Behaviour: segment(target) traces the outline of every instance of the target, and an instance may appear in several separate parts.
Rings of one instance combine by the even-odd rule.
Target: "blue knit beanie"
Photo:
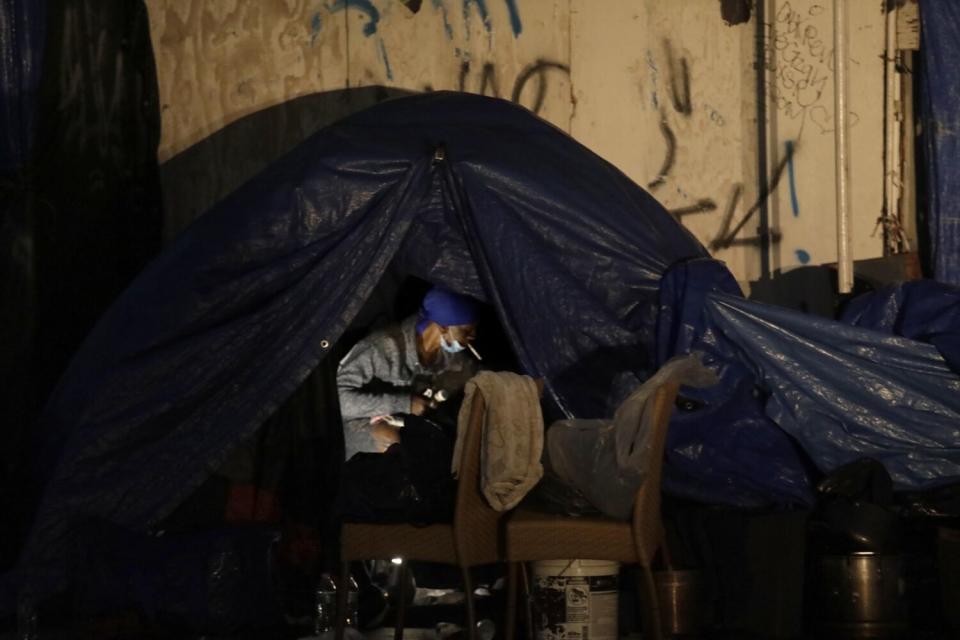
[[[446,289],[435,286],[424,296],[416,328],[418,334],[422,334],[429,323],[434,322],[442,326],[450,326],[472,324],[476,322],[477,316],[477,306],[473,299],[452,292]]]

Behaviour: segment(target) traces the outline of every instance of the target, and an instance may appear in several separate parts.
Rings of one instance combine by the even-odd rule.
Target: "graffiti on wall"
[[[365,20],[361,31],[366,38],[372,38],[387,79],[392,81],[394,79],[392,66],[385,42],[378,32],[381,19],[381,10],[373,0],[336,0],[331,4],[325,6],[330,14],[351,10],[359,12]],[[469,40],[471,32],[471,23],[475,16],[479,18],[487,35],[489,43],[492,44],[493,24],[487,0],[462,0],[461,9],[464,36]],[[444,34],[448,40],[454,40],[454,31],[450,17],[451,11],[446,0],[432,0],[433,14],[442,21]],[[516,0],[503,0],[508,16],[512,34],[516,38],[522,33],[523,27],[518,6]],[[311,44],[315,43],[323,24],[322,14],[318,11],[311,16],[310,31]],[[402,5],[413,14],[419,14],[423,6],[422,0],[403,0]]]
[[[742,194],[742,183],[736,183],[731,194],[728,206],[725,210],[718,232],[708,244],[712,250],[717,250],[740,244],[758,244],[762,239],[758,237],[743,239],[736,238],[740,232],[760,209],[761,205],[775,192],[781,181],[787,167],[792,165],[793,157],[798,146],[794,143],[787,146],[787,150],[779,160],[763,191],[759,195],[755,202],[749,207],[735,224],[733,222],[738,202]],[[777,243],[782,239],[782,235],[777,229],[771,229],[769,239],[771,243]]]
[[[303,56],[313,63],[305,68],[319,78],[330,68],[329,79],[316,83],[324,89],[342,86],[374,85],[430,91],[452,89],[511,100],[567,129],[577,108],[571,78],[571,50],[562,38],[569,33],[549,22],[564,5],[558,2],[551,12],[532,5],[526,8],[517,0],[299,0],[296,10],[279,18],[295,24],[296,44],[304,47]],[[735,140],[746,121],[739,117],[741,107],[724,96],[706,91],[705,84],[716,89],[715,62],[683,48],[676,30],[649,32],[671,34],[645,51],[640,47],[633,73],[645,98],[640,105],[651,117],[643,130],[647,140],[663,139],[662,156],[655,157],[640,182],[669,206],[674,217],[694,228],[703,243],[717,250],[780,240],[776,230],[764,239],[752,231],[763,203],[773,189],[790,187],[789,211],[800,216],[795,158],[799,144],[772,154],[770,165],[771,188],[762,193],[727,168],[708,166],[718,140]],[[801,132],[806,122],[807,135],[830,132],[833,68],[832,35],[823,0],[778,0],[765,28],[758,52],[769,79],[765,87],[775,128],[795,120]],[[721,16],[728,25],[757,24],[752,14],[755,5],[747,0],[718,0]],[[703,140],[702,132],[722,127],[729,129]],[[453,57],[436,61],[438,51]],[[430,43],[426,53],[416,39]],[[746,87],[749,68],[741,74]],[[800,134],[789,134],[799,142]]]
[[[832,80],[833,55],[816,19],[825,9],[816,3],[798,11],[786,0],[767,25],[763,64],[769,73],[768,98],[781,117],[814,123],[821,132],[829,133],[827,102]],[[671,121],[679,118],[687,121],[702,112],[715,127],[727,125],[722,112],[708,104],[694,104],[692,81],[692,61],[668,39],[664,39],[658,57],[647,51],[645,70],[653,89],[650,101],[659,114],[658,127],[664,142],[664,155],[656,174],[645,184],[654,195],[667,184],[676,171],[683,146]],[[785,178],[789,181],[793,215],[799,215],[794,168],[794,159],[798,146],[791,141],[777,159],[767,187],[753,202],[744,203],[744,183],[734,181],[724,194],[684,195],[685,200],[669,210],[682,223],[688,216],[717,215],[717,229],[702,241],[714,251],[740,246],[759,246],[765,238],[744,233],[765,202]],[[570,64],[545,57],[536,59],[516,72],[495,62],[472,59],[469,52],[453,48],[460,61],[456,73],[444,87],[424,82],[421,90],[451,89],[511,100],[540,115],[556,82],[570,83]],[[488,35],[493,31],[489,0],[429,0],[405,0],[401,3],[411,15],[432,11],[433,18],[441,21],[447,41],[454,40],[456,17],[461,16],[464,39],[470,39],[471,21],[479,20]],[[328,7],[331,11],[354,10],[364,15],[363,35],[374,39],[388,80],[394,79],[386,48],[378,33],[382,16],[375,0],[338,0]],[[730,24],[746,22],[751,13],[732,0],[721,7]],[[516,38],[523,31],[516,0],[502,0],[508,11],[512,35]],[[775,245],[783,239],[780,231],[773,228],[765,239]]]
[[[716,232],[707,243],[713,252],[735,246],[756,246],[764,241],[760,236],[738,237],[743,230],[778,186],[786,170],[789,177],[794,215],[799,215],[799,206],[797,202],[793,159],[797,148],[796,141],[790,141],[782,158],[778,161],[767,187],[737,220],[737,215],[745,186],[739,181],[731,185]],[[665,40],[663,45],[670,105],[675,117],[690,118],[694,112],[694,106],[692,101],[690,63],[686,56],[678,56],[669,40]],[[670,124],[670,110],[655,97],[653,102],[660,110],[659,128],[665,142],[664,159],[656,176],[647,183],[647,188],[653,193],[666,184],[676,164],[679,148],[677,136]],[[721,208],[712,197],[694,197],[690,202],[670,209],[670,213],[681,221],[687,216],[715,212]],[[705,110],[712,123],[723,127],[723,116],[707,104]],[[647,66],[655,84],[660,72],[649,51],[647,57]],[[774,229],[769,232],[768,240],[774,245],[783,239],[779,230]]]
[[[537,114],[541,113],[554,73],[569,79],[570,71],[569,65],[548,59],[538,59],[525,67],[514,77],[509,93],[501,89],[498,68],[494,63],[486,62],[477,71],[468,60],[461,61],[456,87],[451,87],[459,91],[499,98],[507,98]],[[436,88],[429,84],[422,87],[426,91],[432,91]]]
[[[831,33],[823,33],[818,18],[829,11],[825,6],[816,3],[797,10],[789,0],[785,0],[778,8],[772,20],[765,24],[764,67],[769,74],[768,99],[782,117],[799,122],[801,130],[808,121],[822,134],[833,133],[832,95],[834,58]],[[859,120],[859,115],[852,111],[848,116],[848,126],[853,127]],[[856,60],[849,60],[853,65],[858,64]]]

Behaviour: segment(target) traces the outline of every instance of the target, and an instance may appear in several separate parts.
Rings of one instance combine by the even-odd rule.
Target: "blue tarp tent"
[[[202,216],[141,274],[98,323],[73,360],[46,407],[42,425],[46,446],[40,460],[46,487],[24,557],[30,563],[57,562],[56,555],[83,520],[101,519],[136,530],[148,529],[179,503],[292,393],[344,332],[388,266],[491,303],[525,372],[547,379],[547,396],[559,414],[602,416],[653,368],[659,277],[673,262],[707,253],[652,197],[608,163],[522,108],[500,100],[456,94],[430,94],[383,103],[315,134]]]

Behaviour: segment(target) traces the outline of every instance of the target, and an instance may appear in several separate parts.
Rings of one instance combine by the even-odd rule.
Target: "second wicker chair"
[[[519,563],[542,560],[581,558],[639,564],[641,568],[639,586],[645,606],[644,639],[662,637],[659,609],[651,567],[656,552],[660,550],[666,555],[664,529],[660,511],[661,470],[667,429],[678,389],[678,384],[668,383],[657,389],[654,398],[653,433],[647,464],[648,474],[635,497],[632,520],[626,522],[604,517],[569,517],[538,512],[522,507],[515,510],[506,525],[506,557],[509,564],[506,639],[513,640],[516,624],[517,578]]]

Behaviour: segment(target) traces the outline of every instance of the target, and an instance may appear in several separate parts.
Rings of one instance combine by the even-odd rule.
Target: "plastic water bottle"
[[[477,638],[480,640],[493,640],[496,633],[496,627],[493,621],[485,618],[477,622]]]
[[[337,587],[330,574],[324,573],[320,577],[315,590],[315,610],[314,633],[316,637],[335,630],[337,620],[336,613]]]
[[[359,606],[359,588],[357,583],[351,574],[347,587],[349,588],[347,600],[347,618],[346,623],[348,627],[358,628],[359,624],[358,620]]]

